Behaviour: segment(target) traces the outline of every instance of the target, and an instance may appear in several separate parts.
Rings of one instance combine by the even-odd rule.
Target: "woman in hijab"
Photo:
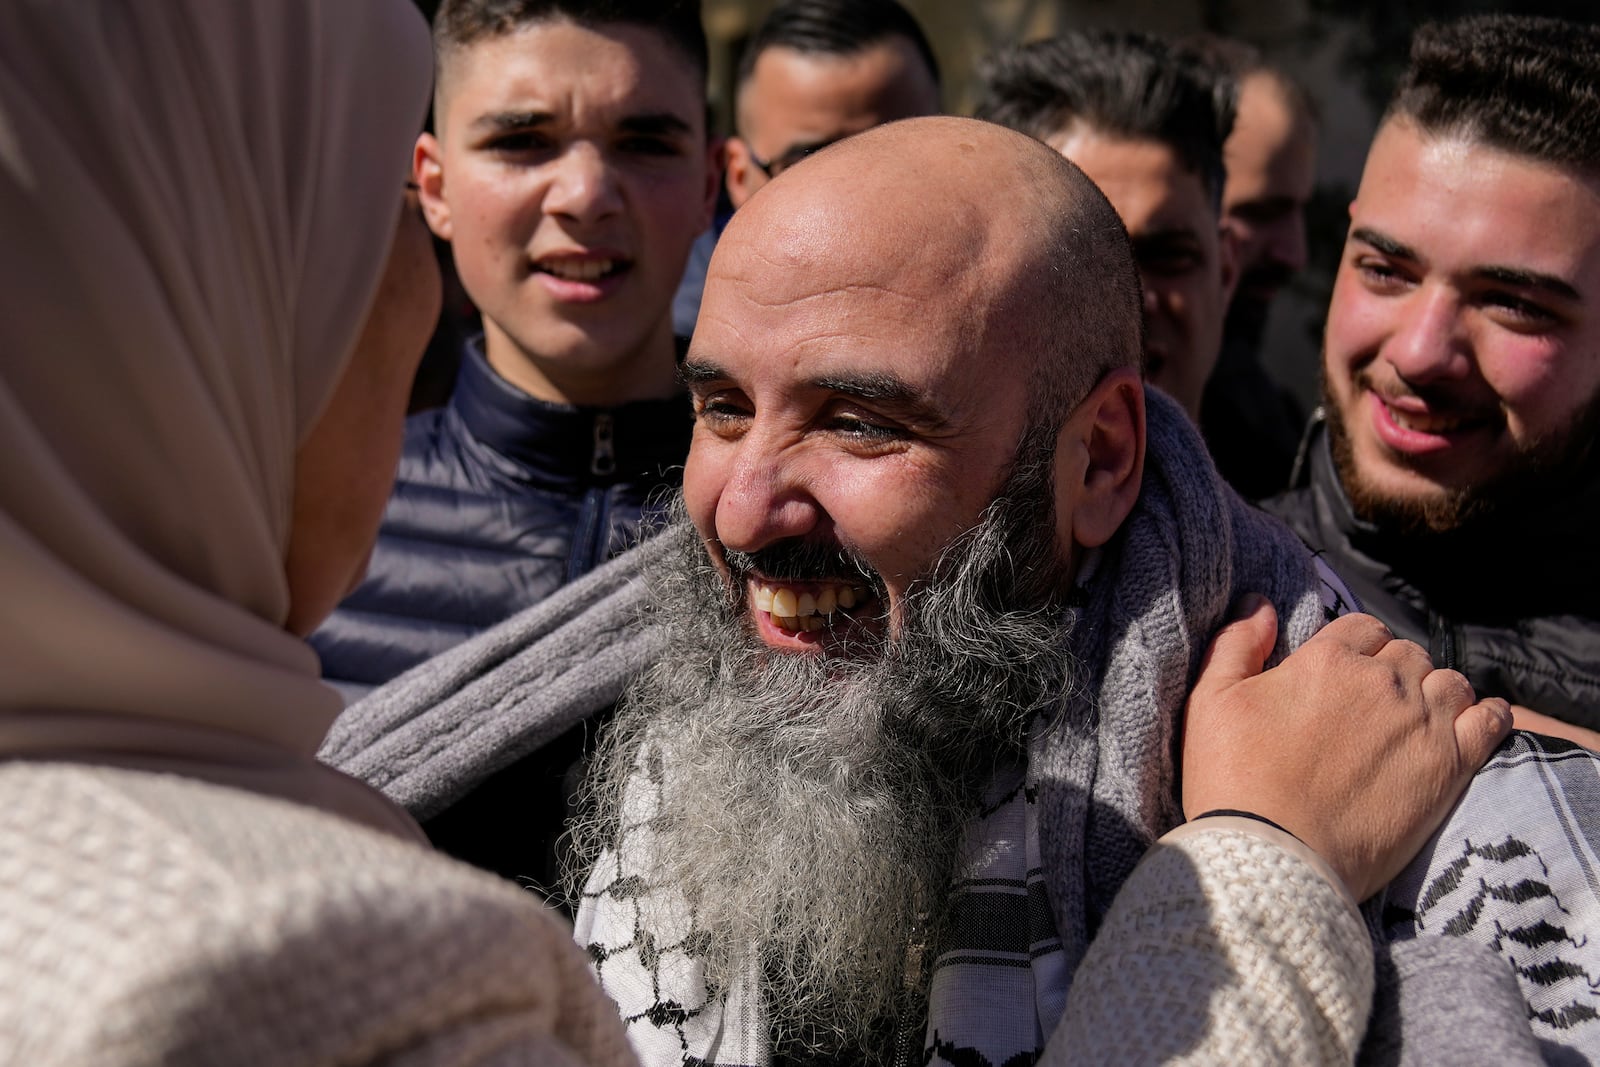
[[[514,888],[425,851],[414,823],[375,791],[319,765],[312,756],[340,706],[302,640],[360,573],[392,478],[408,386],[440,299],[426,231],[402,188],[410,146],[427,102],[429,58],[425,27],[408,0],[13,0],[0,7],[0,680],[0,1061],[45,1064],[595,1062],[627,1059],[614,1008],[595,991],[568,932]]]

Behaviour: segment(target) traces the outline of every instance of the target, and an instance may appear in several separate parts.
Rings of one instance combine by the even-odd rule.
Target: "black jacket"
[[[541,599],[634,543],[651,494],[679,483],[692,427],[687,399],[644,401],[609,409],[572,407],[535,400],[509,384],[488,367],[477,338],[466,346],[454,394],[446,407],[410,417],[397,477],[366,577],[311,639],[326,678],[352,699]]]
[[[1567,494],[1552,494],[1513,514],[1450,533],[1407,538],[1356,518],[1339,482],[1325,433],[1319,427],[1312,441],[1307,485],[1266,502],[1265,509],[1285,520],[1315,550],[1321,552],[1361,602],[1361,608],[1383,620],[1397,635],[1428,647],[1436,665],[1463,672],[1481,696],[1497,696],[1584,727],[1600,730],[1600,571],[1593,548],[1600,511],[1600,480],[1592,472]]]

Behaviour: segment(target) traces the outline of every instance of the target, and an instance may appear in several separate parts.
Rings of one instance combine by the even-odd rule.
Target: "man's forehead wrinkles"
[[[770,265],[767,272],[746,271],[730,276],[729,281],[737,281],[741,288],[740,297],[755,307],[765,309],[785,309],[798,311],[819,303],[858,300],[867,305],[886,297],[905,304],[918,305],[927,299],[927,295],[919,295],[888,283],[867,281],[846,282],[818,286],[812,279],[817,272],[784,260],[774,260],[769,256],[763,260]]]

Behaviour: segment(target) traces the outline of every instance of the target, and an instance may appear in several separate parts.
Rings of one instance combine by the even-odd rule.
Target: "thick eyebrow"
[[[1184,242],[1197,244],[1200,240],[1198,233],[1192,228],[1185,226],[1172,226],[1144,232],[1136,236],[1130,234],[1130,241],[1136,248],[1148,246],[1157,246]]]
[[[1478,276],[1514,287],[1541,291],[1575,304],[1583,304],[1583,297],[1572,285],[1557,277],[1519,268],[1499,266],[1487,266],[1474,271]]]
[[[553,113],[546,111],[506,111],[480,115],[472,121],[471,127],[474,131],[483,133],[515,131],[541,125],[553,120]]]
[[[722,380],[726,380],[729,376],[723,368],[708,361],[690,355],[679,365],[677,373],[680,381],[687,387]]]
[[[807,384],[815,388],[845,395],[867,402],[886,405],[900,409],[904,416],[934,427],[943,425],[947,420],[928,402],[924,393],[897,376],[886,372],[864,372],[859,374],[832,374],[810,380]],[[679,378],[687,387],[718,381],[729,380],[730,376],[723,368],[706,360],[689,356],[679,368]]]
[[[1556,276],[1511,266],[1487,265],[1473,269],[1473,276],[1513,287],[1541,291],[1572,303],[1583,304],[1583,297],[1572,284]],[[1414,250],[1386,235],[1366,227],[1359,227],[1352,231],[1351,238],[1366,243],[1385,255],[1398,259],[1417,261],[1419,257]]]
[[[1357,227],[1351,231],[1350,238],[1369,245],[1385,255],[1396,259],[1418,260],[1419,258],[1413,249],[1385,234],[1367,227]]]
[[[625,116],[618,121],[617,128],[622,132],[635,135],[672,136],[690,136],[694,128],[682,118],[669,112],[643,112]],[[548,111],[506,111],[486,114],[475,119],[471,125],[474,130],[487,133],[515,131],[539,126],[554,121],[555,115]]]
[[[690,123],[670,112],[649,112],[624,117],[618,123],[618,128],[624,132],[639,135],[672,136],[691,136],[694,131]]]
[[[867,401],[917,407],[921,406],[923,398],[921,393],[903,380],[891,374],[879,372],[826,377],[813,380],[812,384],[820,388],[849,395]]]

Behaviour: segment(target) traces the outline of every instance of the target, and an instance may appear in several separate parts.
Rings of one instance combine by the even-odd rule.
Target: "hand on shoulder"
[[[1369,615],[1349,615],[1334,620],[1273,669],[1262,670],[1276,639],[1276,613],[1265,599],[1255,597],[1242,616],[1221,629],[1208,652],[1186,711],[1183,747],[1183,807],[1189,817],[1220,808],[1255,812],[1287,829],[1326,860],[1357,900],[1364,900],[1396,875],[1434,832],[1473,775],[1512,728],[1512,711],[1503,699],[1480,700],[1460,673],[1436,668],[1420,645],[1396,639],[1384,624]]]

